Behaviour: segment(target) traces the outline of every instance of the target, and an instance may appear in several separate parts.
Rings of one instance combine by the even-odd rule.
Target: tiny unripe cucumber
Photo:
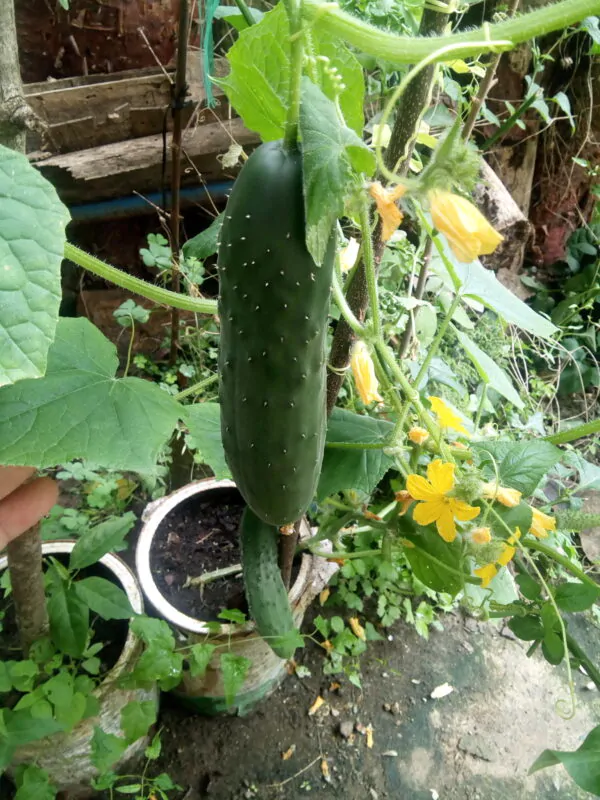
[[[296,630],[288,597],[278,565],[278,529],[265,523],[256,516],[250,508],[246,508],[242,517],[240,531],[242,568],[246,596],[251,616],[259,633],[279,657],[288,659],[295,653],[297,637],[293,635]]]
[[[326,413],[326,337],[335,246],[333,230],[323,263],[318,267],[307,249],[302,178],[302,159],[299,151],[286,149],[281,141],[262,144],[249,158],[236,180],[225,213],[219,250],[220,380],[221,428],[226,458],[235,482],[246,502],[265,523],[281,526],[294,522],[304,514],[314,496],[322,462],[325,439]]]

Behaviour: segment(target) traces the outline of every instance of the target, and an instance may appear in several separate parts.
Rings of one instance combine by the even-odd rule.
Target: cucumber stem
[[[596,419],[570,429],[546,436],[544,440],[556,445],[562,445],[581,438],[595,434],[600,432],[600,419]]]
[[[284,134],[284,144],[289,149],[296,149],[298,139],[298,125],[301,95],[301,84],[304,46],[302,28],[301,0],[284,0],[289,23],[290,35],[290,85],[287,115]]]

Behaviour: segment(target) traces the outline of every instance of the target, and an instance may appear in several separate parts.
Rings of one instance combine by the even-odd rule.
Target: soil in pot
[[[232,489],[218,491],[207,497],[192,497],[179,505],[162,520],[155,534],[150,551],[150,565],[155,582],[160,592],[175,608],[191,617],[215,622],[223,609],[238,609],[247,614],[248,610],[241,574],[227,576],[207,583],[201,589],[199,585],[185,585],[189,580],[210,572],[240,563],[239,526],[245,505],[238,491]],[[300,560],[298,558],[293,578],[297,575]]]

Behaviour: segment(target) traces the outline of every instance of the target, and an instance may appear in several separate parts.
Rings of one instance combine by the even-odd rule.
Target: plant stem
[[[454,297],[442,321],[439,326],[435,336],[433,340],[414,380],[414,385],[418,388],[430,365],[433,358],[436,354],[450,324],[453,316],[460,304],[461,300],[461,296],[457,293]]]
[[[171,147],[172,162],[171,167],[171,208],[170,223],[172,262],[172,273],[171,290],[178,295],[180,291],[180,271],[179,267],[180,249],[180,199],[181,165],[182,111],[187,93],[186,74],[188,39],[189,35],[189,15],[188,0],[180,0],[179,9],[178,43],[177,48],[177,61],[173,102],[172,108],[173,128]],[[170,363],[174,364],[177,357],[179,338],[179,308],[173,307],[171,311],[171,330]]]
[[[23,657],[27,658],[31,645],[47,634],[49,626],[42,567],[42,550],[39,523],[7,545],[7,555],[17,627],[19,633]]]
[[[573,428],[553,434],[544,437],[544,440],[556,445],[562,445],[578,439],[598,433],[600,433],[600,419],[596,419]]]
[[[300,528],[302,520],[298,520],[294,525],[294,531],[290,534],[280,536],[279,549],[279,561],[282,579],[285,587],[289,591],[292,575],[293,563],[299,538]]]
[[[486,99],[495,77],[496,71],[502,55],[503,54],[499,53],[493,56],[488,65],[484,76],[479,86],[477,96],[471,101],[471,105],[468,117],[463,127],[462,134],[465,141],[469,139],[471,135],[479,114],[480,110]],[[519,5],[520,0],[512,0],[508,13],[508,17],[514,17]]]
[[[201,314],[213,315],[217,314],[217,301],[203,298],[195,298],[185,295],[180,295],[132,276],[119,269],[104,262],[67,242],[64,249],[64,257],[79,266],[133,293],[147,298],[159,304],[175,307]]]
[[[417,300],[421,300],[423,296],[428,276],[428,268],[432,250],[432,240],[428,236],[423,253],[423,259],[414,294],[412,294],[412,286],[409,286],[408,298],[412,296]],[[409,320],[402,336],[399,349],[399,359],[405,358],[408,353],[415,334],[414,323],[414,315],[409,311]]]
[[[284,134],[284,141],[287,148],[292,149],[297,148],[298,134],[298,125],[301,95],[301,86],[303,59],[303,47],[302,20],[300,4],[300,0],[284,0],[289,23],[290,35],[290,82],[287,115]]]
[[[377,273],[375,264],[371,229],[370,214],[370,203],[366,193],[363,193],[360,214],[361,235],[363,250],[363,261],[366,277],[367,290],[369,301],[369,308],[372,325],[372,332],[374,336],[381,337],[382,333],[377,286]]]
[[[572,655],[577,659],[584,668],[586,672],[599,690],[600,688],[600,671],[575,639],[570,634],[567,629],[566,636],[567,646]]]
[[[175,395],[175,400],[180,401],[193,394],[197,394],[210,385],[218,381],[219,377],[218,372],[198,382]]]
[[[593,587],[600,592],[600,585],[586,574],[586,573],[570,561],[569,558],[563,555],[549,546],[544,544],[538,540],[528,538],[522,545],[530,550],[536,551],[544,555],[558,563],[573,575],[583,582]]]
[[[379,549],[370,549],[361,551],[349,552],[345,551],[323,552],[313,551],[314,556],[323,558],[329,561],[355,559],[369,557],[378,557],[382,555],[382,551]]]
[[[326,447],[333,449],[362,450],[370,450],[383,449],[390,446],[390,443],[386,442],[371,442],[367,443],[361,442],[326,442]]]
[[[235,0],[235,2],[244,19],[249,27],[255,24],[255,20],[252,14],[250,9],[244,0]]]
[[[318,26],[319,32],[328,32],[343,39],[365,53],[395,65],[416,63],[448,44],[457,44],[451,58],[464,58],[494,49],[485,45],[486,40],[508,40],[513,46],[539,36],[568,27],[600,12],[600,3],[596,0],[566,0],[539,8],[518,17],[480,28],[447,36],[420,37],[399,36],[365,22],[341,10],[336,3],[325,3],[320,0],[304,0],[302,10],[304,17],[310,22]]]
[[[481,150],[485,151],[492,147],[505,133],[509,131],[520,117],[525,113],[538,97],[537,93],[533,91],[523,102],[510,116],[481,146]]]
[[[222,578],[241,573],[242,569],[241,563],[229,566],[214,570],[210,572],[204,573],[199,576],[192,578],[187,578],[183,588],[199,586],[202,588],[206,585]]]
[[[130,314],[131,326],[131,334],[129,342],[127,357],[126,365],[124,370],[123,377],[127,377],[130,365],[133,345],[135,334],[135,325],[133,317]]]
[[[361,336],[364,332],[364,327],[354,314],[343,292],[337,273],[334,271],[332,283],[333,293],[334,299],[342,315],[344,320],[348,326],[356,335]]]

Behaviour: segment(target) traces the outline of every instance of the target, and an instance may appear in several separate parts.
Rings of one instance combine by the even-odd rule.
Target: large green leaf
[[[230,706],[234,701],[235,697],[243,686],[245,680],[252,662],[246,657],[237,655],[232,652],[226,652],[221,655],[220,664],[222,675],[223,685],[225,693],[226,703]]]
[[[69,212],[59,199],[53,187],[29,162],[25,156],[0,145],[0,386],[28,378],[37,378],[45,373],[48,350],[53,340],[58,318],[61,295],[61,276],[60,271],[65,241],[65,228],[70,219]]]
[[[383,447],[375,449],[347,449],[330,445],[361,443],[384,444],[393,430],[393,425],[389,422],[355,414],[349,411],[336,408],[329,419],[326,448],[316,497],[321,500],[340,491],[351,490],[361,491],[370,494],[394,463],[394,459],[384,453]]]
[[[264,142],[283,137],[288,100],[290,75],[290,39],[289,26],[284,4],[280,3],[257,24],[242,31],[237,41],[230,49],[227,56],[231,70],[225,78],[214,79],[222,88],[247,127],[259,133]],[[311,32],[311,49],[314,54],[326,57],[328,62],[320,60],[310,65],[310,71],[318,82],[326,96],[333,98],[339,93],[339,103],[347,123],[360,134],[363,126],[364,79],[360,64],[343,42],[335,40],[326,32],[321,33],[316,26]],[[340,93],[330,76],[332,68],[338,73],[345,87]]]
[[[53,642],[62,652],[73,657],[78,657],[83,654],[87,641],[89,622],[89,606],[79,598],[74,587],[62,581],[59,577],[55,577],[47,604],[50,623],[50,630]]]
[[[484,464],[489,461],[488,475],[495,476],[494,461],[497,466],[500,484],[519,490],[526,496],[531,496],[537,487],[541,479],[557,464],[561,457],[561,451],[550,443],[540,439],[520,442],[510,442],[502,441],[473,443],[473,448],[481,453]]]
[[[530,774],[542,769],[562,763],[574,782],[583,789],[597,796],[600,796],[600,725],[592,729],[578,749],[574,751],[565,751],[545,750],[537,759],[529,770]]]
[[[596,588],[589,584],[575,581],[560,584],[556,589],[555,594],[555,600],[558,607],[562,610],[569,613],[581,612],[589,608],[600,599],[600,587]]]
[[[94,766],[102,773],[108,771],[126,750],[128,745],[127,740],[110,733],[106,733],[100,726],[96,725],[94,731],[91,741],[91,760]]]
[[[421,581],[424,585],[438,592],[445,592],[454,596],[463,588],[465,581],[463,576],[462,561],[462,548],[458,539],[451,543],[445,542],[433,526],[416,526],[409,517],[400,518],[400,533],[406,541],[404,553],[417,579]]]
[[[136,378],[115,378],[118,361],[115,347],[86,319],[61,319],[57,327],[55,341],[49,351],[46,375],[38,380],[24,380],[15,385],[0,388],[0,464],[27,465],[43,468],[81,458],[93,461],[98,466],[147,472],[154,469],[159,452],[172,434],[180,412],[179,404],[155,384]]]
[[[446,257],[452,265],[455,274],[460,284],[460,292],[462,296],[474,298],[493,311],[505,321],[544,339],[551,339],[558,330],[549,320],[538,314],[515,295],[499,281],[491,270],[485,269],[478,259],[468,264],[457,261],[443,236],[438,237]],[[431,259],[431,267],[454,288],[442,259],[436,255]]]
[[[220,407],[218,403],[199,403],[184,408],[184,421],[188,428],[191,437],[188,441],[190,447],[196,450],[198,455],[206,464],[210,466],[217,479],[232,478],[226,462],[221,436],[220,415]]]
[[[119,517],[110,517],[104,521],[92,527],[85,530],[77,541],[70,557],[69,565],[71,569],[81,569],[95,563],[107,553],[113,551],[122,545],[125,537],[135,523],[137,517],[130,511]]]
[[[375,167],[375,156],[353,130],[342,124],[334,102],[318,87],[305,76],[302,80],[302,99],[300,111],[300,130],[302,138],[303,162],[303,178],[307,232],[307,247],[318,265],[322,262],[333,227],[337,219],[343,215],[345,198],[358,183],[360,173],[371,174]]]
[[[454,329],[455,334],[483,381],[494,389],[520,410],[524,409],[524,404],[509,377],[502,368],[498,366],[494,360],[478,347],[471,338],[461,331]]]
[[[121,709],[121,727],[125,735],[128,742],[134,742],[146,735],[150,727],[156,721],[157,709],[156,701],[131,701]]]
[[[115,619],[128,619],[135,615],[125,591],[108,580],[97,576],[92,576],[76,581],[73,585],[78,596],[90,609],[106,620]]]

